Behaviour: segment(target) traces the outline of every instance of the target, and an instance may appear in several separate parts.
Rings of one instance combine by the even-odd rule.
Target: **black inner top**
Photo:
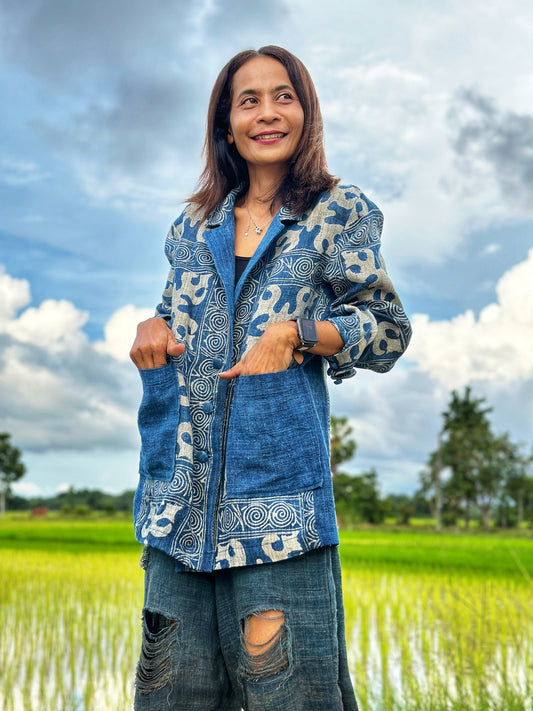
[[[239,280],[250,260],[250,257],[242,257],[235,255],[235,286]]]

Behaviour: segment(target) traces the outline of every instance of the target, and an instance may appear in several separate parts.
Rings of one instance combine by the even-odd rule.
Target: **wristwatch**
[[[314,321],[312,320],[300,318],[291,319],[296,322],[297,330],[300,341],[300,345],[295,349],[299,351],[306,351],[315,346],[318,341],[317,329]]]

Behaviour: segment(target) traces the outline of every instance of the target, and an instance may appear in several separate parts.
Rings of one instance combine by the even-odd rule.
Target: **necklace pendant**
[[[246,237],[251,224],[253,223],[254,227],[254,229],[257,235],[260,235],[264,227],[257,225],[250,212],[246,203],[245,202],[245,207],[249,217],[249,220],[247,229],[245,233]]]

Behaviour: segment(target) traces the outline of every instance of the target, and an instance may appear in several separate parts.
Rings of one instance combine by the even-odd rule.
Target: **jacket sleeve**
[[[327,319],[335,325],[344,342],[344,347],[339,353],[327,358],[329,365],[328,373],[336,383],[355,374],[355,368],[363,368],[381,372],[389,371],[408,346],[411,334],[411,326],[386,270],[380,251],[383,216],[380,210],[362,194],[357,204],[358,209],[354,208],[336,241],[335,247],[324,271],[324,276],[335,296]]]
[[[175,258],[179,245],[179,241],[182,233],[185,216],[185,210],[171,226],[166,237],[164,251],[167,258],[171,266],[164,289],[161,302],[156,306],[155,316],[165,319],[170,327],[172,313],[172,299],[174,279],[174,266]]]

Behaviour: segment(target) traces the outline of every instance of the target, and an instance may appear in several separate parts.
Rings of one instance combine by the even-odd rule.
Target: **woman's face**
[[[286,68],[274,58],[263,56],[257,56],[245,63],[233,76],[233,95],[230,114],[230,125],[227,139],[230,144],[234,144],[239,154],[247,163],[249,168],[277,167],[284,173],[288,162],[295,152],[301,138],[304,122],[304,115],[302,107],[289,78]]]

